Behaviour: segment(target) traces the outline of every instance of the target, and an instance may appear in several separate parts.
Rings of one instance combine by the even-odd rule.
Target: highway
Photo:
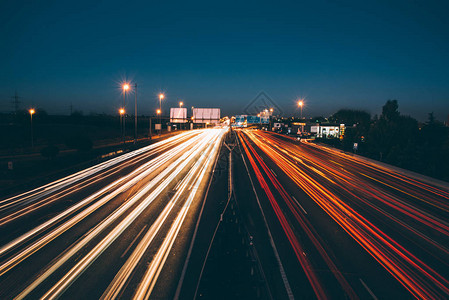
[[[405,298],[440,299],[449,297],[449,194],[448,185],[434,184],[428,181],[364,159],[316,144],[301,143],[291,138],[262,130],[238,130],[242,167],[240,172],[236,171],[236,182],[248,181],[252,186],[256,198],[247,200],[258,204],[247,204],[248,224],[255,223],[253,228],[257,233],[256,209],[270,234],[265,236],[255,235],[255,244],[263,244],[263,239],[272,239],[272,248],[277,257],[277,274],[271,282],[271,288],[279,292],[271,293],[285,298],[352,299],[401,299]],[[237,186],[237,192],[241,193],[252,188]],[[273,273],[272,262],[267,274]],[[283,286],[283,293],[278,291]]]
[[[208,129],[184,132],[148,146],[122,155],[38,188],[0,201],[0,299],[18,299],[31,298],[54,299],[60,297],[70,299],[93,298],[98,299],[133,298],[137,299],[160,298],[173,298],[185,261],[204,198],[226,129]]]

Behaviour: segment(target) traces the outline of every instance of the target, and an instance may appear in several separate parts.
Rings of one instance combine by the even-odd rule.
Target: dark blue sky
[[[425,121],[428,112],[434,111],[438,119],[446,120],[449,110],[449,5],[447,1],[302,1],[280,2],[253,1],[242,3],[238,1],[208,2],[126,1],[0,1],[0,111],[12,110],[11,97],[17,89],[25,108],[33,105],[44,108],[51,113],[68,113],[70,102],[77,110],[112,113],[119,107],[122,100],[119,84],[125,78],[136,81],[139,86],[139,107],[146,115],[156,110],[158,91],[165,91],[167,98],[165,106],[175,106],[178,98],[183,99],[188,107],[220,107],[223,114],[239,114],[262,90],[288,114],[296,110],[295,99],[305,96],[304,116],[328,115],[341,108],[365,109],[373,114],[380,113],[382,105],[389,99],[398,99],[400,112]]]

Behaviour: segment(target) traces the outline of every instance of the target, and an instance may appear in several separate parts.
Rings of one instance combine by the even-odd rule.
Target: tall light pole
[[[180,125],[180,130],[184,129],[182,127],[183,124],[182,121],[186,121],[183,119],[182,118]],[[179,106],[181,109],[184,103],[183,102],[183,101],[181,101],[179,102]]]
[[[159,109],[156,111],[158,116],[159,116],[159,120],[160,120],[161,110]],[[160,127],[159,130],[159,137],[161,133],[161,123],[159,122]]]
[[[303,100],[299,100],[298,103],[299,108],[300,106],[301,116],[301,124],[302,122],[302,117],[303,119],[302,113],[303,103],[304,105]],[[301,125],[301,134],[303,133],[304,129],[304,125]]]
[[[129,89],[130,87],[128,83],[125,83],[123,86],[124,95],[123,106],[124,111],[126,107],[126,93]],[[123,134],[124,144],[125,142],[126,128],[125,123],[126,125],[126,114],[124,114],[123,117]]]
[[[31,108],[32,109],[29,109],[30,116],[31,130],[31,146],[33,149],[34,145],[34,141],[33,124],[33,114],[35,113],[35,109]]]
[[[125,143],[124,126],[123,118],[125,114],[125,110],[124,108],[120,108],[119,110],[120,118],[120,122],[122,134],[123,143]]]
[[[269,124],[270,127],[269,130],[272,131],[271,121],[273,110],[274,112],[273,108],[270,108],[269,121],[270,126]]]
[[[303,104],[304,104],[302,100],[299,100],[298,103],[299,108],[300,106],[301,116],[301,120],[302,118],[302,112]]]
[[[135,130],[134,141],[134,145],[137,141],[137,83],[135,83]]]
[[[162,99],[164,99],[165,95],[162,93],[159,94],[159,99],[160,105],[158,115],[159,113],[159,121],[160,127],[159,136],[161,133],[162,128],[161,121],[161,116],[162,112],[161,103]]]

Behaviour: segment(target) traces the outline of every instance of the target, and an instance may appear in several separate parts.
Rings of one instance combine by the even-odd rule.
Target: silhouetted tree
[[[384,105],[382,109],[382,113],[381,117],[386,119],[388,121],[392,121],[396,120],[399,116],[400,115],[398,109],[398,101],[396,100],[388,100],[386,104]]]

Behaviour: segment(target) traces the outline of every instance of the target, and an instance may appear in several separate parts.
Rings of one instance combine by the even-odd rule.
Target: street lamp
[[[123,122],[123,118],[125,114],[125,112],[126,112],[124,108],[120,108],[119,110],[120,118],[120,122],[122,133],[123,143],[125,143],[124,128]]]
[[[164,99],[165,95],[162,93],[160,93],[159,96],[159,100],[160,104],[159,113],[158,112],[159,116],[160,131],[160,133],[162,128],[161,121],[161,115],[162,111],[161,104],[162,99]]]
[[[31,130],[31,145],[32,149],[34,147],[34,143],[33,128],[33,114],[35,113],[35,109],[31,108],[32,109],[29,109],[30,116]]]
[[[298,103],[299,108],[300,106],[301,112],[301,120],[302,118],[302,112],[303,104],[304,104],[302,100],[299,100]]]
[[[182,108],[183,104],[183,102],[181,100],[179,103],[180,108]]]
[[[270,124],[269,127],[269,131],[272,131],[271,121],[273,110],[274,112],[273,108],[270,108],[269,123]]]
[[[159,127],[160,125],[159,132],[159,136],[161,133],[161,121],[160,117],[161,113],[161,109],[157,109],[157,111],[156,112],[159,117]]]
[[[302,119],[303,119],[302,113],[303,103],[304,105],[303,100],[299,100],[298,103],[299,108],[300,106],[301,112],[301,123],[303,124],[302,121],[303,123]],[[301,136],[304,131],[304,126],[305,125],[301,125]]]
[[[128,83],[124,83],[123,86],[124,95],[123,104],[123,108],[125,111],[126,105],[126,92],[130,89],[130,85]],[[125,144],[125,140],[126,124],[126,116],[127,115],[123,114],[123,140]]]
[[[134,145],[137,141],[137,83],[135,83],[135,112],[135,128],[134,141]]]

